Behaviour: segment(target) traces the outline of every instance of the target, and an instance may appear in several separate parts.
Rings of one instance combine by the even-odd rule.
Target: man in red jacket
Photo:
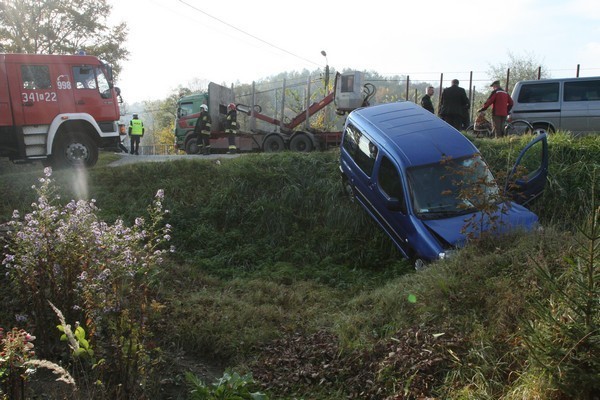
[[[494,137],[505,136],[504,127],[507,118],[513,106],[513,101],[509,94],[500,87],[500,82],[496,80],[491,85],[493,90],[488,99],[478,112],[486,110],[491,104],[492,108],[492,120]]]

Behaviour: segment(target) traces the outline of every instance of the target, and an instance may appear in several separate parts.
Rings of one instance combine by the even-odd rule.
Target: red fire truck
[[[96,57],[85,55],[0,54],[0,157],[7,157],[14,162],[27,162],[41,159],[45,164],[58,167],[67,166],[92,166],[97,162],[99,148],[117,148],[119,139],[118,121],[120,116],[119,103],[119,89],[113,86],[111,68]]]

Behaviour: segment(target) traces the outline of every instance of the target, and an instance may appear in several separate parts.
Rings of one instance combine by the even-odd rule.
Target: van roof
[[[478,152],[477,148],[461,133],[435,115],[414,103],[407,101],[402,101],[357,109],[350,114],[349,119],[365,130],[370,138],[381,147],[386,148],[393,158],[396,153],[402,158],[400,161],[407,167],[430,164],[439,162],[444,158],[457,158],[471,155]]]
[[[553,78],[534,80],[525,80],[519,81],[514,85],[521,84],[540,84],[547,83],[564,82],[579,81],[600,80],[600,76],[593,76],[591,77],[579,77],[557,78]]]

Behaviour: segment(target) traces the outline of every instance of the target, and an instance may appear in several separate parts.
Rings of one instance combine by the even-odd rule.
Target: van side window
[[[600,100],[600,80],[591,81],[587,80],[588,81],[573,81],[564,83],[564,101],[596,101]]]
[[[399,199],[401,203],[401,209],[400,211],[406,214],[406,206],[401,178],[401,177],[395,165],[388,157],[384,155],[382,157],[378,175],[379,188],[391,198]]]
[[[22,65],[21,68],[22,77],[23,89],[39,90],[40,89],[49,89],[52,87],[51,82],[48,66],[44,65]]]
[[[73,75],[75,83],[77,89],[96,89],[97,88],[93,67],[91,66],[84,65],[73,67]]]
[[[363,135],[361,131],[349,123],[345,133],[345,138],[343,146],[362,171],[369,176],[372,174],[378,150],[375,144],[371,142],[368,138]]]
[[[519,93],[518,100],[519,103],[534,103],[555,102],[559,102],[559,82],[554,83],[534,84],[523,85]]]

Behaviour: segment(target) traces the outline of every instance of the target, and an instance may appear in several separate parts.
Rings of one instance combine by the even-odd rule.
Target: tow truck
[[[251,104],[236,103],[233,89],[209,82],[208,91],[179,98],[175,128],[175,147],[187,154],[196,154],[200,151],[193,130],[200,111],[200,104],[207,104],[212,121],[210,143],[213,151],[225,151],[228,147],[228,140],[224,130],[224,121],[228,104],[232,103],[236,104],[237,111],[250,117],[248,130],[240,130],[236,137],[236,146],[239,151],[247,152],[254,151],[274,152],[286,150],[305,152],[316,150],[323,150],[340,144],[342,131],[320,131],[310,126],[310,117],[334,102],[337,115],[343,115],[357,108],[369,105],[369,100],[375,95],[376,87],[370,83],[363,84],[364,76],[363,72],[354,71],[336,74],[333,90],[317,102],[310,103],[310,78],[307,82],[306,108],[288,121],[284,122],[286,82],[282,86],[281,114],[279,118],[268,116],[262,112],[262,107],[255,102],[256,96],[255,84],[252,85]],[[257,128],[257,120],[265,122],[273,127],[271,131]]]

